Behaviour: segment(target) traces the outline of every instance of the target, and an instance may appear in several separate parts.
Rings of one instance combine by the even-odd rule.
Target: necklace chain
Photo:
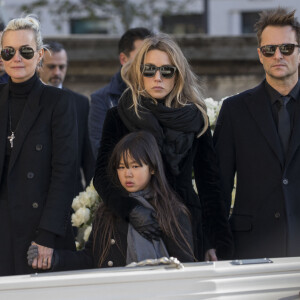
[[[15,134],[13,133],[16,132],[12,130],[11,114],[11,110],[10,103],[9,101],[9,122],[10,128],[9,128],[11,132],[11,136],[10,134],[7,138],[9,140],[11,147],[12,149],[13,147],[13,142],[15,138]]]

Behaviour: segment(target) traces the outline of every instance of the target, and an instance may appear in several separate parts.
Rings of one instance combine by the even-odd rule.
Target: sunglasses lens
[[[6,49],[2,49],[1,52],[1,58],[6,61],[8,61],[12,59],[12,58],[15,54],[15,52],[16,52],[14,48],[4,48]]]
[[[142,73],[144,77],[154,77],[156,73],[157,70],[159,70],[162,77],[169,79],[173,77],[175,73],[176,69],[175,67],[171,66],[167,66],[157,67],[154,65],[142,65],[141,68],[141,73]]]
[[[266,57],[270,57],[274,55],[276,51],[276,46],[272,45],[267,45],[262,47],[261,48],[262,54]]]
[[[166,78],[172,78],[174,75],[176,69],[174,68],[176,67],[168,66],[164,66],[160,68],[161,75]]]
[[[21,56],[26,59],[32,59],[34,55],[34,49],[31,49],[33,48],[26,46],[22,46],[24,47],[21,47],[19,51],[20,51]]]
[[[156,71],[156,67],[152,65],[145,65],[141,66],[141,69],[143,76],[148,77],[153,77],[155,75]]]
[[[293,44],[284,44],[279,47],[280,51],[282,54],[287,56],[291,55],[294,51],[295,45]]]

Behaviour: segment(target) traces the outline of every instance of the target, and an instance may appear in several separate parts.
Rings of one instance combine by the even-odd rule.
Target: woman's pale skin
[[[14,31],[10,30],[3,34],[2,49],[9,47],[15,48],[16,52],[14,56],[11,60],[7,61],[3,60],[4,67],[6,72],[11,78],[12,82],[19,83],[24,82],[31,78],[34,74],[36,70],[38,64],[42,58],[44,52],[43,48],[37,51],[37,46],[35,40],[35,33],[31,30],[16,30]],[[22,57],[19,52],[19,48],[22,46],[28,46],[32,47],[35,51],[33,58],[28,60]]]
[[[156,99],[163,99],[171,92],[174,87],[175,82],[176,74],[171,78],[169,79],[162,77],[159,71],[157,71],[154,77],[143,77],[144,88],[150,96]],[[148,52],[145,57],[144,64],[150,64],[159,67],[167,65],[172,65],[171,61],[167,53],[163,51],[157,50],[156,49]]]
[[[3,60],[3,62],[6,72],[11,78],[12,81],[16,83],[20,83],[24,82],[28,80],[35,74],[37,66],[43,56],[44,51],[43,49],[37,50],[37,45],[36,45],[34,32],[31,30],[19,30],[13,31],[9,30],[3,34],[2,49],[9,47],[15,48],[16,52],[14,56],[11,60],[7,61]],[[35,269],[49,269],[51,265],[51,261],[53,249],[37,244],[33,242],[33,244],[38,246],[38,258],[33,259],[32,267]],[[28,46],[32,47],[35,51],[33,58],[28,60],[22,57],[19,52],[19,48],[23,46]]]

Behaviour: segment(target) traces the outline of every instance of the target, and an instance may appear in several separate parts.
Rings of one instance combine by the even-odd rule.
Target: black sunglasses
[[[166,65],[159,67],[156,66],[151,64],[144,64],[146,65],[141,65],[141,72],[144,77],[154,77],[158,69],[159,71],[161,76],[165,78],[169,79],[173,77],[177,69],[174,66]]]
[[[22,46],[19,48],[19,52],[22,57],[29,60],[33,58],[35,52],[34,49],[28,46]],[[1,58],[6,61],[8,61],[12,59],[16,53],[16,49],[15,49],[11,47],[8,47],[1,50]]]
[[[267,45],[260,47],[260,49],[262,53],[265,57],[270,57],[274,55],[276,51],[277,47],[278,47],[282,55],[288,56],[292,54],[294,51],[295,47],[297,47],[299,48],[300,46],[295,44],[282,44],[278,45]]]

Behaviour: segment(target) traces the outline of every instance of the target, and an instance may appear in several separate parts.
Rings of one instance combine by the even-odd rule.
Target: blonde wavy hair
[[[168,35],[160,33],[149,37],[144,40],[143,44],[133,60],[122,67],[121,74],[124,81],[132,92],[133,104],[136,113],[139,117],[138,108],[141,96],[151,98],[156,102],[158,101],[150,96],[145,89],[143,76],[141,72],[141,67],[144,63],[145,58],[148,52],[152,50],[159,50],[165,52],[168,56],[171,62],[171,64],[177,68],[174,87],[165,100],[166,107],[179,108],[193,103],[202,113],[204,121],[204,127],[198,135],[199,138],[207,129],[209,124],[208,119],[207,110],[197,76],[193,73],[188,62],[177,43]]]

